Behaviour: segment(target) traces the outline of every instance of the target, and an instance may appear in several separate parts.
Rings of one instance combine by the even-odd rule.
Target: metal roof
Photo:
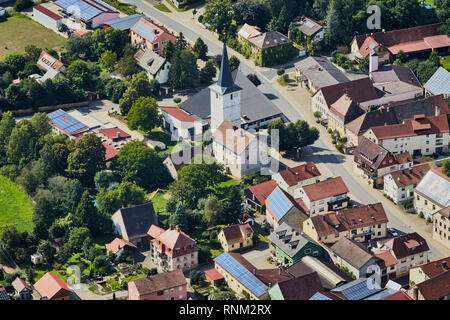
[[[450,72],[445,69],[442,67],[440,67],[427,82],[424,86],[426,88],[425,89],[429,91],[435,95],[444,94],[450,94]]]
[[[314,294],[309,300],[333,300],[319,292],[318,292]]]
[[[416,187],[416,190],[425,195],[442,206],[445,207],[450,206],[450,181],[437,174],[434,170],[430,170]]]
[[[139,20],[133,27],[133,31],[141,36],[145,39],[151,42],[153,42],[156,37],[156,35],[154,32],[155,29],[148,25],[142,20]]]
[[[59,6],[65,10],[82,19],[83,20],[88,21],[100,14],[106,12],[112,12],[117,13],[118,11],[114,8],[99,0],[59,0],[54,3]]]
[[[108,21],[105,24],[115,29],[123,30],[127,30],[134,26],[141,18],[143,18],[151,22],[151,20],[144,15],[142,14],[135,14],[133,15],[124,17]]]
[[[268,203],[267,206],[272,213],[276,218],[278,221],[282,219],[287,212],[293,207],[293,205],[279,187],[278,187],[269,195],[268,199]]]
[[[268,287],[254,275],[240,264],[233,258],[227,253],[224,253],[219,256],[215,258],[215,261],[228,272],[237,280],[241,283],[257,297],[259,297],[267,291]]]
[[[57,127],[65,132],[70,135],[74,134],[79,133],[88,129],[90,129],[86,125],[76,119],[61,109],[58,110],[47,115],[53,125]]]

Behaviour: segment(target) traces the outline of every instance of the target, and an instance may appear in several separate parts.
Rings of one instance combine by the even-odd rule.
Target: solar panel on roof
[[[309,300],[333,300],[328,297],[324,295],[319,292],[315,293]]]
[[[224,253],[214,259],[218,263],[234,277],[253,293],[254,295],[258,297],[264,294],[268,288],[267,286],[246,269],[234,259],[227,253]]]
[[[61,129],[65,131],[69,134],[71,134],[75,132],[84,128],[88,128],[87,126],[74,118],[62,110],[60,109],[48,115],[49,118],[51,123]]]
[[[268,206],[270,210],[275,216],[278,220],[282,219],[287,212],[291,209],[293,205],[292,204],[281,191],[278,187],[269,195],[268,199],[269,201]]]
[[[351,287],[350,287],[343,290],[342,293],[350,300],[360,300],[365,298],[382,290],[380,287],[369,288],[367,281],[363,281]]]

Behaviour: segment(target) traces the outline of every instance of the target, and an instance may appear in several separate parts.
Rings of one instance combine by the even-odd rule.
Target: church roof
[[[228,55],[225,42],[223,48],[222,58],[220,71],[219,78],[217,83],[212,85],[211,88],[219,91],[223,94],[226,94],[241,90],[241,88],[234,83],[230,68],[228,59]]]

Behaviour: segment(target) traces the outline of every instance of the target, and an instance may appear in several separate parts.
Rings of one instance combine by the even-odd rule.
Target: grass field
[[[21,190],[15,184],[5,177],[0,175],[0,230],[5,227],[14,225],[20,231],[31,231],[33,227],[32,219],[33,213],[31,201],[25,193]]]
[[[163,12],[171,12],[171,10],[164,4],[157,4],[159,5],[155,5],[154,7],[159,10]]]
[[[53,31],[44,27],[38,23],[25,16],[17,14],[0,23],[0,59],[7,54],[15,51],[24,52],[25,47],[28,45],[35,45],[41,48],[56,49],[64,45],[65,39]]]
[[[442,57],[441,60],[441,64],[446,70],[450,71],[450,55],[448,56]]]

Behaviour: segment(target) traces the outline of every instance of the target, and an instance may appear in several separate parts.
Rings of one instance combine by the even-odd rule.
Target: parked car
[[[398,232],[394,229],[393,228],[389,228],[388,231],[392,236],[397,237],[399,236]]]

